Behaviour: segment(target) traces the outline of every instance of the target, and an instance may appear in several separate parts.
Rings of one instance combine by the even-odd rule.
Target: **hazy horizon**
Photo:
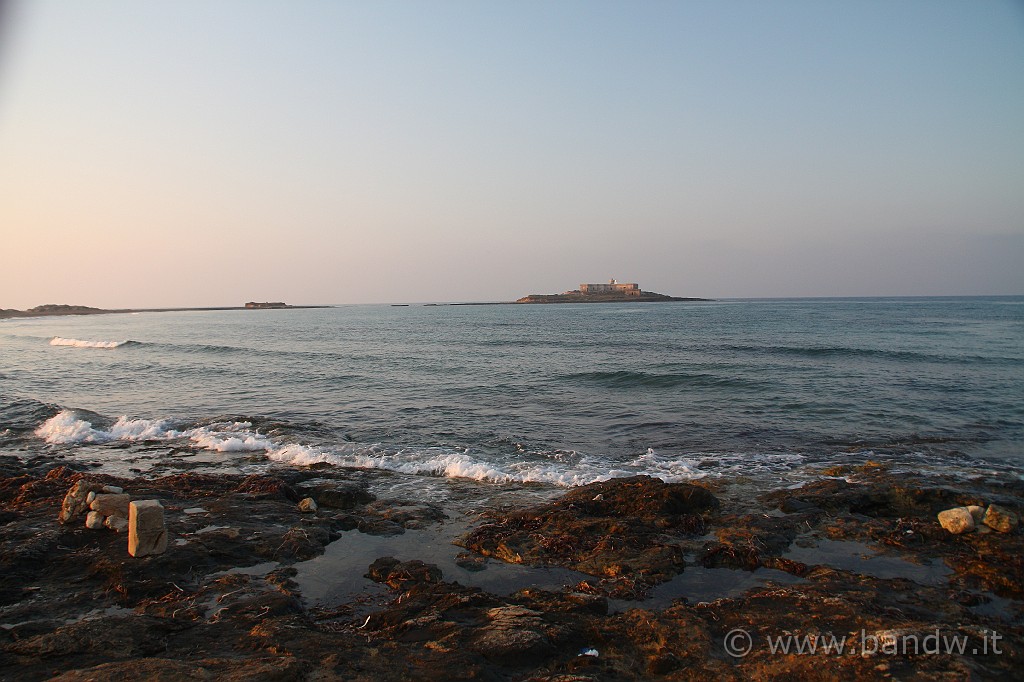
[[[266,300],[306,304],[504,301],[614,278],[670,295],[715,298],[1024,295],[1024,8],[1016,2],[649,2],[384,2],[64,2],[7,3],[0,38],[0,219],[4,259],[0,274],[0,309],[62,303],[111,308],[227,306]]]

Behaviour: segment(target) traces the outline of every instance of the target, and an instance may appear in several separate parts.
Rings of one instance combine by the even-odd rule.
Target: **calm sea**
[[[186,461],[216,470],[248,470],[325,462],[338,466],[387,469],[421,480],[440,477],[571,485],[642,472],[674,480],[742,474],[770,485],[786,483],[828,464],[879,458],[909,469],[1019,474],[1024,463],[1024,297],[737,300],[703,303],[461,306],[348,306],[326,309],[124,314],[0,321],[0,452],[27,458],[43,452],[102,463],[115,473],[164,471]]]

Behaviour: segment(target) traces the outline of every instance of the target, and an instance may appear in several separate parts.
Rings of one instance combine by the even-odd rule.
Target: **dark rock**
[[[414,502],[395,500],[378,500],[367,505],[365,511],[382,519],[396,523],[407,529],[419,529],[444,520],[447,516],[442,508],[433,504],[422,502]]]
[[[482,628],[470,645],[473,650],[492,660],[507,663],[520,663],[542,658],[553,652],[554,648],[551,641],[544,632],[545,623],[537,611],[517,606],[503,606],[490,609],[486,614],[490,622]]]
[[[786,497],[779,506],[780,510],[786,513],[813,513],[822,511],[818,506],[810,502],[805,501],[795,497]]]
[[[442,579],[442,571],[435,565],[425,563],[419,560],[401,562],[393,557],[381,557],[374,561],[369,567],[366,577],[377,582],[386,584],[395,589],[407,589],[411,586],[429,583],[439,583]]]
[[[670,484],[645,476],[609,480],[574,489],[552,503],[507,514],[470,532],[456,543],[480,554],[515,563],[559,565],[620,582],[618,586],[608,583],[609,593],[643,591],[645,586],[664,581],[682,571],[685,564],[681,547],[673,538],[685,538],[703,534],[705,527],[704,514],[718,508],[718,501],[707,489],[687,484]]]
[[[344,482],[332,482],[319,485],[311,489],[303,487],[316,501],[318,505],[322,507],[343,510],[348,510],[360,505],[369,503],[376,499],[368,490],[356,483]]]
[[[700,486],[682,483],[668,483],[644,475],[627,478],[617,478],[572,489],[561,498],[561,504],[577,506],[590,516],[622,517],[639,517],[647,519],[668,518],[678,522],[684,515],[700,514],[718,509],[719,501],[711,492]]]
[[[370,517],[372,518],[363,519],[358,521],[357,528],[360,532],[370,535],[385,536],[400,535],[405,532],[405,528],[399,524],[385,519]]]
[[[282,498],[297,504],[302,499],[294,488],[280,478],[258,474],[253,474],[244,479],[235,490],[236,493],[241,493],[252,499],[263,499]]]
[[[455,564],[469,571],[478,571],[485,570],[487,561],[486,557],[476,555],[466,552],[460,552],[455,558]]]

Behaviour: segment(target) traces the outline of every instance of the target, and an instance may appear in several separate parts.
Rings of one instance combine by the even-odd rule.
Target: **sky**
[[[1011,0],[777,0],[508,1],[36,0],[8,3],[0,36],[0,309],[60,303],[113,307],[238,305],[250,300],[282,300],[293,304],[511,300],[527,294],[559,292],[613,277],[677,296],[742,297],[1024,294],[1024,3]]]

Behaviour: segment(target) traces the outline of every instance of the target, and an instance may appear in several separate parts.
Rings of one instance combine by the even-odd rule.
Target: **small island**
[[[253,302],[251,301],[246,303],[244,307],[247,309],[283,309],[293,307],[283,302]]]
[[[67,315],[84,315],[108,313],[112,311],[92,307],[76,305],[54,304],[45,304],[27,310],[5,309],[0,309],[0,319],[20,317],[33,317]]]
[[[281,302],[247,302],[244,306],[210,307],[149,308],[131,309],[103,309],[79,305],[49,304],[38,306],[27,310],[7,309],[0,309],[0,319],[53,316],[136,313],[145,312],[188,312],[281,309],[307,309],[332,307],[320,305],[304,306],[291,305]]]
[[[641,290],[637,283],[621,283],[612,278],[608,283],[595,284],[581,283],[578,289],[567,291],[561,294],[532,294],[519,299],[514,303],[525,304],[572,303],[646,302],[693,301],[707,301],[711,299],[684,297],[676,297],[658,293]]]

